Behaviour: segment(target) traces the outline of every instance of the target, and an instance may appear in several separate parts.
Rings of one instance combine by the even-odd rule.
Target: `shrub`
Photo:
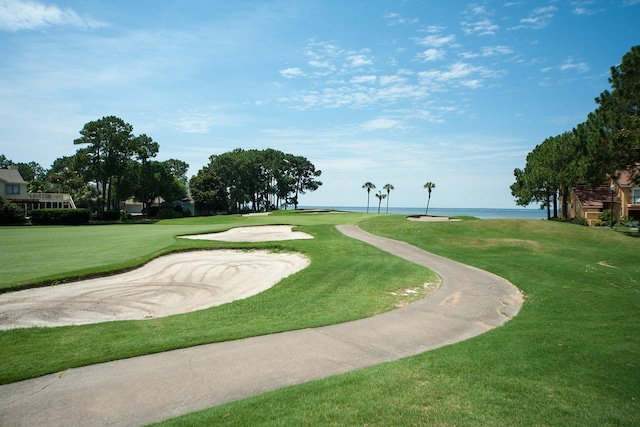
[[[571,218],[569,222],[570,222],[574,224],[585,226],[589,226],[589,222],[586,218],[582,217],[573,217],[575,218]]]
[[[632,228],[639,227],[640,225],[640,221],[634,218],[629,216],[624,216],[626,217],[622,217],[618,220],[620,225]]]
[[[90,213],[88,209],[35,209],[31,211],[31,220],[33,224],[44,225],[77,225],[89,223],[90,217]]]
[[[13,224],[20,223],[24,221],[25,214],[24,210],[17,205],[1,197],[0,198],[0,224]]]
[[[549,220],[553,221],[562,222],[572,224],[580,225],[585,226],[589,226],[589,223],[587,219],[583,217],[563,218],[554,217]]]
[[[176,218],[181,216],[180,214],[176,212],[173,208],[169,207],[162,207],[159,211],[158,215],[158,219],[171,219]]]
[[[104,211],[101,215],[101,219],[105,221],[117,221],[121,219],[121,212],[118,210],[106,210],[108,211]]]
[[[605,209],[599,213],[597,226],[610,226],[611,224],[611,219],[612,213],[611,209]],[[613,225],[615,225],[617,218],[616,219],[614,215],[613,220]]]

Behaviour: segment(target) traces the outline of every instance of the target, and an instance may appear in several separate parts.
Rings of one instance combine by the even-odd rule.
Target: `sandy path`
[[[196,251],[173,254],[156,259],[136,270],[112,276],[70,283],[53,287],[31,289],[0,295],[0,330],[38,326],[48,327],[97,323],[118,320],[135,320],[160,317],[207,308],[254,295],[269,288],[288,276],[306,267],[309,263],[308,259],[299,254],[269,253],[265,251],[244,251],[217,250],[213,251]]]

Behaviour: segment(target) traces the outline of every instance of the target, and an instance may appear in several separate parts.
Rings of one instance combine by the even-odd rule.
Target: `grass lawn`
[[[249,223],[281,223],[298,224],[317,239],[235,247],[266,247],[303,252],[312,258],[312,265],[263,293],[249,299],[198,312],[159,319],[48,329],[31,329],[0,332],[0,382],[4,383],[84,364],[215,341],[343,321],[387,310],[397,303],[387,291],[429,280],[429,272],[338,234],[333,223],[357,223],[367,231],[402,240],[447,257],[491,271],[510,280],[525,293],[525,303],[519,315],[501,327],[467,341],[399,361],[268,393],[167,421],[165,425],[470,425],[555,425],[640,426],[640,240],[610,231],[544,221],[501,220],[440,223],[409,222],[400,216],[347,214],[319,215],[281,213],[270,217],[195,218],[144,226],[154,231],[139,231],[158,243],[139,243],[148,247],[126,250],[136,252],[135,259],[120,259],[117,249],[81,268],[97,270],[126,267],[159,253],[191,247],[227,247],[231,244],[174,241],[173,234],[226,228]],[[76,238],[77,243],[98,252],[102,241],[92,235],[94,227],[82,227],[86,238]],[[11,244],[19,251],[22,243],[15,230],[30,232],[29,228],[2,228],[0,239],[12,234]],[[56,247],[47,247],[31,258],[35,260],[53,255]],[[32,282],[58,274],[46,269]],[[7,283],[25,283],[29,280],[15,275]],[[122,235],[136,236],[137,227]]]
[[[467,341],[399,361],[276,391],[167,421],[163,425],[356,425],[378,426],[405,425],[468,426],[489,425],[640,426],[640,240],[617,234],[607,229],[596,229],[544,221],[499,220],[450,223],[416,223],[381,215],[359,224],[367,231],[405,241],[431,251],[496,273],[508,279],[524,291],[526,300],[520,314],[502,327]]]
[[[349,223],[367,218],[361,214],[308,215],[310,214],[282,214],[268,217],[214,217],[165,222],[154,225],[128,225],[73,227],[26,227],[0,228],[0,240],[10,242],[14,259],[11,274],[3,275],[4,287],[27,282],[20,272],[38,283],[49,277],[75,277],[86,272],[93,274],[101,270],[128,267],[157,255],[175,250],[229,248],[265,248],[277,251],[298,251],[310,257],[311,265],[268,290],[253,297],[220,306],[185,314],[142,321],[123,321],[70,327],[16,329],[0,333],[0,383],[6,383],[85,365],[207,343],[343,322],[373,315],[418,298],[420,294],[409,296],[397,296],[390,293],[408,288],[423,289],[422,283],[438,281],[432,272],[344,236],[330,223],[337,221]],[[193,233],[261,223],[280,223],[301,224],[300,229],[315,236],[313,240],[244,244],[175,239],[174,234]],[[58,244],[44,244],[39,250],[37,242],[46,242],[51,238]],[[128,245],[113,245],[124,237]],[[64,266],[66,273],[58,273]]]

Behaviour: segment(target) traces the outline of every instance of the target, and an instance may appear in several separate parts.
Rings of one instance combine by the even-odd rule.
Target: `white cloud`
[[[602,10],[600,9],[594,9],[592,6],[596,3],[592,0],[584,0],[580,1],[572,1],[571,4],[574,7],[573,14],[580,16],[586,16],[593,15]]]
[[[435,26],[428,26],[425,30],[427,33],[432,34],[440,33],[440,32],[444,31],[445,27],[441,26],[437,26],[433,25]]]
[[[452,43],[455,39],[455,35],[448,35],[444,36],[436,35],[430,35],[418,40],[418,44],[433,47],[440,47],[444,45]]]
[[[355,68],[362,67],[368,65],[373,65],[373,59],[367,57],[367,56],[360,54],[353,54],[346,57],[349,62],[349,66]]]
[[[482,36],[487,35],[494,35],[499,28],[499,26],[488,19],[483,20],[474,22],[468,22],[464,21],[461,23],[463,30],[465,34],[470,35],[477,34]]]
[[[500,27],[489,18],[492,14],[485,6],[474,4],[470,4],[462,14],[467,18],[461,22],[461,27],[466,35],[478,35],[483,36],[490,35],[494,35]]]
[[[501,45],[497,45],[495,46],[491,46],[483,47],[482,50],[482,56],[485,57],[505,55],[513,53],[512,49],[506,46]]]
[[[374,119],[364,123],[360,126],[365,130],[370,131],[383,130],[401,127],[401,122],[397,120],[382,117],[380,118]]]
[[[444,51],[433,48],[430,48],[421,53],[416,54],[416,59],[427,62],[430,61],[435,61],[443,58],[445,55]]]
[[[396,75],[386,75],[384,76],[380,76],[379,80],[380,84],[384,86],[392,84],[398,84],[406,82],[406,78]]]
[[[550,5],[551,6],[540,7],[535,9],[530,13],[528,17],[520,20],[520,25],[512,29],[526,28],[531,29],[542,29],[548,26],[556,11],[557,11],[557,7]]]
[[[415,18],[405,18],[400,15],[401,14],[395,13],[389,13],[383,16],[383,17],[388,20],[388,24],[389,26],[400,25],[408,25],[417,23],[419,20]]]
[[[28,30],[51,26],[69,26],[82,29],[92,29],[104,26],[106,25],[90,18],[82,17],[71,9],[61,9],[57,6],[53,5],[47,5],[39,2],[28,0],[0,0],[0,29],[11,31]]]
[[[331,64],[330,63],[325,61],[323,62],[321,61],[313,60],[308,62],[308,64],[313,67],[320,68],[330,68],[331,66]]]
[[[442,70],[434,70],[419,72],[418,74],[422,81],[427,82],[448,82],[464,78],[479,70],[478,68],[462,62],[458,62],[451,65],[448,69]]]
[[[587,63],[584,62],[576,63],[573,62],[572,58],[568,59],[560,66],[560,70],[565,71],[575,71],[579,73],[587,72],[590,68]]]
[[[304,72],[301,69],[297,68],[286,68],[288,69],[280,70],[280,74],[285,78],[290,79],[292,79],[296,77],[304,76]]]
[[[494,46],[488,46],[482,47],[480,53],[474,52],[464,52],[460,53],[460,56],[466,59],[470,59],[480,57],[488,57],[506,55],[514,52],[512,49],[506,46],[500,45]]]
[[[378,78],[374,75],[369,75],[365,76],[357,76],[351,79],[350,82],[356,84],[360,84],[375,83],[377,79]]]
[[[596,13],[596,11],[591,9],[587,9],[582,7],[576,7],[573,11],[574,14],[582,16],[583,15],[592,15]]]

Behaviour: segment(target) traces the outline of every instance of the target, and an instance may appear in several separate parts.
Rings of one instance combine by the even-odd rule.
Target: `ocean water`
[[[546,210],[523,208],[510,209],[486,208],[435,208],[429,207],[428,215],[439,216],[470,216],[482,219],[534,219],[532,220],[546,219]],[[389,214],[414,215],[425,215],[425,208],[389,207]],[[303,209],[332,209],[351,212],[366,213],[366,207],[322,206],[299,206]],[[371,206],[368,213],[377,214],[377,206]],[[384,205],[380,210],[381,215],[387,212]]]

